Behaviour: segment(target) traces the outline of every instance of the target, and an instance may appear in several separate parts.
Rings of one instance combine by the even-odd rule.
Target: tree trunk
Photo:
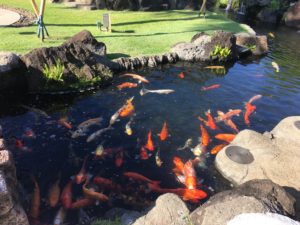
[[[228,2],[227,6],[225,10],[228,11],[230,10],[232,6],[233,0],[228,0]]]

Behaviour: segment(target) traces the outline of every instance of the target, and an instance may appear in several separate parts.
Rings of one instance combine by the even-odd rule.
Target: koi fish
[[[184,72],[180,72],[182,73],[179,73],[178,77],[182,79],[186,78],[185,77],[185,76]]]
[[[240,109],[233,109],[235,110],[230,109],[227,113],[223,113],[223,112],[219,110],[217,111],[218,117],[216,119],[217,122],[223,121],[229,119],[234,116],[239,116],[239,114],[243,111]]]
[[[271,38],[275,38],[275,35],[271,32],[268,33],[268,34]]]
[[[275,62],[274,61],[272,62],[271,63],[273,67],[277,73],[280,71],[279,65]]]
[[[147,136],[147,142],[145,146],[144,147],[150,151],[154,151],[154,145],[152,139],[152,133],[150,129]]]
[[[124,176],[133,180],[140,181],[153,184],[156,185],[157,185],[161,182],[159,181],[154,181],[138,173],[134,172],[124,172],[123,174]]]
[[[250,104],[259,99],[262,98],[262,95],[256,95],[254,96],[248,101]]]
[[[113,129],[110,125],[109,127],[101,129],[93,133],[87,138],[86,142],[88,142],[88,143],[97,139],[98,138],[104,133],[108,131]]]
[[[189,148],[191,148],[193,142],[192,138],[190,138],[186,140],[185,144],[181,147],[180,147],[176,149],[180,151],[181,150],[183,150]]]
[[[203,68],[207,69],[225,69],[225,67],[223,66],[207,66]]]
[[[103,156],[104,150],[103,143],[99,144],[94,152],[92,152],[95,156],[95,158],[101,158]]]
[[[69,209],[71,207],[72,203],[72,190],[73,180],[70,180],[64,188],[63,190],[60,198],[63,206],[65,209]]]
[[[174,92],[176,91],[171,89],[167,89],[151,90],[147,89],[143,87],[140,91],[140,95],[142,96],[148,93],[164,94],[169,94]]]
[[[15,142],[15,147],[18,148],[23,148],[24,146],[24,144],[22,140],[16,139]]]
[[[91,198],[84,198],[80,199],[72,203],[70,209],[78,209],[90,206],[95,204],[96,202],[96,200]]]
[[[123,151],[120,151],[116,153],[115,158],[115,166],[117,167],[121,167],[123,163],[123,159],[124,155]]]
[[[206,147],[201,144],[203,143],[200,143],[192,149],[191,150],[195,156],[201,156],[203,152],[204,153],[206,151]]]
[[[92,188],[87,188],[86,186],[88,182],[88,178],[82,188],[84,195],[89,198],[94,200],[98,200],[102,202],[108,201],[109,200],[108,196],[105,195],[105,194],[98,192],[97,192]]]
[[[210,109],[204,114],[207,116],[207,124],[210,128],[211,129],[213,130],[220,129],[216,126],[214,118],[212,117]]]
[[[134,88],[138,86],[138,84],[129,82],[125,82],[119,85],[117,85],[117,87],[120,91],[121,90],[125,88]]]
[[[127,73],[120,76],[121,77],[130,77],[139,81],[139,82],[148,83],[150,82],[145,78],[139,75],[131,73]]]
[[[179,157],[175,156],[173,159],[173,164],[174,162],[175,168],[174,167],[173,172],[174,170],[179,173],[183,174],[184,167],[184,163],[183,162]]]
[[[120,115],[119,109],[118,111],[113,114],[110,119],[110,124],[109,122],[110,125],[108,126],[112,126],[117,120],[118,122],[118,119]]]
[[[59,185],[60,179],[57,179],[50,187],[48,193],[48,203],[50,206],[51,207],[56,207],[59,201],[60,193],[60,187]]]
[[[167,124],[165,121],[163,125],[161,132],[157,135],[159,136],[161,141],[165,141],[166,140],[168,136],[168,131]]]
[[[247,102],[245,106],[246,111],[244,115],[244,120],[247,126],[248,125],[249,127],[250,123],[249,118],[252,113],[256,110],[256,106],[251,104],[252,103]]]
[[[201,137],[201,144],[205,147],[207,147],[211,141],[210,137],[207,131],[203,125],[201,124],[200,123]]]
[[[36,136],[32,129],[30,128],[26,128],[24,132],[23,136],[27,138],[34,138],[32,139],[36,138]]]
[[[31,107],[24,105],[21,104],[20,106],[30,111],[34,112],[39,115],[46,118],[49,118],[49,116],[46,112],[42,110],[37,108]]]
[[[143,145],[140,150],[139,157],[140,155],[140,159],[145,160],[146,160],[150,157],[149,156],[145,147]]]
[[[84,160],[81,168],[77,175],[75,176],[75,180],[76,184],[80,184],[86,180],[87,178],[86,165],[88,157],[87,155]]]
[[[197,203],[198,201],[207,197],[207,195],[204,191],[196,189],[192,189],[178,188],[174,189],[160,188],[159,186],[151,184],[148,184],[149,189],[155,192],[160,193],[172,193],[176,194],[181,197],[186,201],[191,201]]]
[[[121,189],[120,186],[114,183],[113,182],[112,180],[105,178],[97,176],[93,178],[93,183],[98,184],[96,185],[103,187],[101,188],[106,188],[110,190],[120,191],[119,190]]]
[[[196,177],[196,173],[194,169],[193,164],[191,160],[189,160],[184,164],[183,173],[185,177],[185,184],[188,189],[196,189],[197,182]]]
[[[160,152],[159,149],[156,153],[155,157],[156,163],[157,166],[160,167],[161,167],[161,166],[163,163],[160,157]]]
[[[237,133],[239,132],[239,130],[236,125],[231,119],[228,119],[224,121],[225,124],[231,128]]]
[[[205,88],[205,86],[201,88],[202,91],[206,91],[219,88],[221,85],[219,84],[213,84],[215,85],[207,86]]]
[[[133,96],[132,98],[128,99],[124,105],[119,109],[119,114],[121,117],[125,117],[130,116],[133,114],[134,110],[134,104],[133,106],[132,102],[134,98]]]
[[[223,143],[218,145],[217,145],[212,149],[211,150],[211,154],[214,154],[212,155],[216,154],[226,146],[229,145],[227,143]]]
[[[31,176],[31,178],[34,184],[34,189],[31,200],[31,206],[30,210],[29,215],[31,218],[36,219],[39,217],[40,213],[40,202],[41,204],[40,190],[39,186],[34,176]]]
[[[66,210],[62,207],[61,206],[55,217],[53,223],[53,225],[63,225],[66,214]]]
[[[132,116],[128,123],[126,123],[125,128],[125,133],[129,136],[131,136],[133,132],[130,125],[131,125],[132,121]]]
[[[227,134],[221,133],[223,134],[217,134],[215,137],[215,138],[229,143],[232,142],[236,135],[234,134]]]

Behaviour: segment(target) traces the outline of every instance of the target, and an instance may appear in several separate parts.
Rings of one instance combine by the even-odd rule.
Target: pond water
[[[119,77],[115,79],[112,86],[82,95],[49,97],[43,96],[1,97],[0,123],[3,128],[4,136],[13,152],[16,163],[18,179],[22,185],[21,192],[25,207],[29,208],[30,196],[34,186],[29,175],[34,175],[40,187],[42,199],[40,220],[46,224],[51,224],[59,207],[52,209],[46,204],[47,193],[50,186],[59,178],[61,189],[65,186],[71,177],[78,173],[82,165],[84,157],[88,156],[86,167],[89,174],[111,179],[121,187],[119,191],[105,190],[104,193],[109,196],[109,201],[83,210],[69,210],[65,223],[73,224],[89,224],[88,220],[81,219],[86,215],[90,217],[101,216],[107,210],[113,207],[121,207],[140,210],[147,207],[159,194],[147,191],[146,183],[130,181],[122,175],[125,171],[137,172],[151,179],[161,181],[162,188],[176,188],[183,187],[176,179],[172,170],[174,166],[172,161],[174,156],[179,156],[184,162],[195,157],[190,150],[177,151],[178,147],[183,146],[187,139],[193,138],[193,147],[197,145],[200,134],[198,115],[206,119],[205,112],[210,109],[213,116],[217,117],[217,109],[226,112],[230,109],[242,109],[243,113],[238,117],[232,117],[239,130],[248,128],[261,132],[270,130],[284,117],[300,114],[300,66],[299,62],[300,52],[300,34],[286,28],[280,28],[274,32],[276,39],[270,39],[270,53],[265,57],[239,61],[225,70],[210,70],[199,64],[178,63],[174,65],[167,65],[160,68],[133,71],[146,77],[150,83],[143,86],[148,89],[172,89],[176,92],[165,95],[149,93],[141,97],[139,93],[143,85],[129,89],[118,90],[116,86],[124,82],[137,82],[129,77]],[[215,156],[209,154],[210,149],[219,142],[212,137],[218,133],[235,133],[222,122],[217,124],[220,129],[215,131],[207,129],[213,141],[201,156],[201,163],[195,166],[200,189],[204,190],[210,196],[219,191],[228,188],[228,184],[222,180],[215,170],[213,164]],[[106,132],[95,141],[87,142],[87,137],[94,132],[108,126],[111,116],[132,96],[135,111],[131,125],[134,134],[128,136],[124,131],[129,118],[122,118],[112,125],[113,129]],[[100,125],[91,127],[85,136],[72,139],[72,133],[81,122],[95,117],[103,117]],[[264,96],[253,103],[257,108],[255,113],[250,116],[250,127],[246,126],[243,118],[244,103],[257,94]],[[142,145],[146,144],[148,131],[151,130],[155,148],[148,160],[140,160],[139,153]],[[92,153],[101,142],[105,149],[111,148],[119,150],[97,160]],[[157,135],[161,130],[165,120],[170,135],[163,143]],[[82,197],[82,185],[73,184],[73,201]],[[115,154],[121,150],[124,154],[123,164],[119,167],[115,165]],[[72,125],[72,130],[58,123],[60,118],[66,118]],[[161,168],[156,165],[155,154],[159,148],[162,162]],[[24,108],[24,105],[42,110],[50,117],[45,117],[38,112]],[[219,83],[220,88],[204,91],[200,89]],[[281,68],[277,74],[271,64],[274,60]],[[182,71],[186,75],[183,79],[178,76]],[[31,130],[35,137],[31,137]],[[190,203],[191,208],[196,206]],[[265,33],[269,31],[260,30]]]

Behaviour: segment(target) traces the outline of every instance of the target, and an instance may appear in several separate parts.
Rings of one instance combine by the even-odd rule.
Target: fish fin
[[[140,91],[140,95],[142,96],[148,93],[149,91],[143,86],[141,90]]]

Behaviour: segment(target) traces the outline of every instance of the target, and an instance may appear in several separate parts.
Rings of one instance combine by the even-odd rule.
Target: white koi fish
[[[175,90],[169,89],[152,90],[147,89],[143,87],[140,91],[140,95],[142,96],[148,93],[164,94],[167,94],[175,92]]]

